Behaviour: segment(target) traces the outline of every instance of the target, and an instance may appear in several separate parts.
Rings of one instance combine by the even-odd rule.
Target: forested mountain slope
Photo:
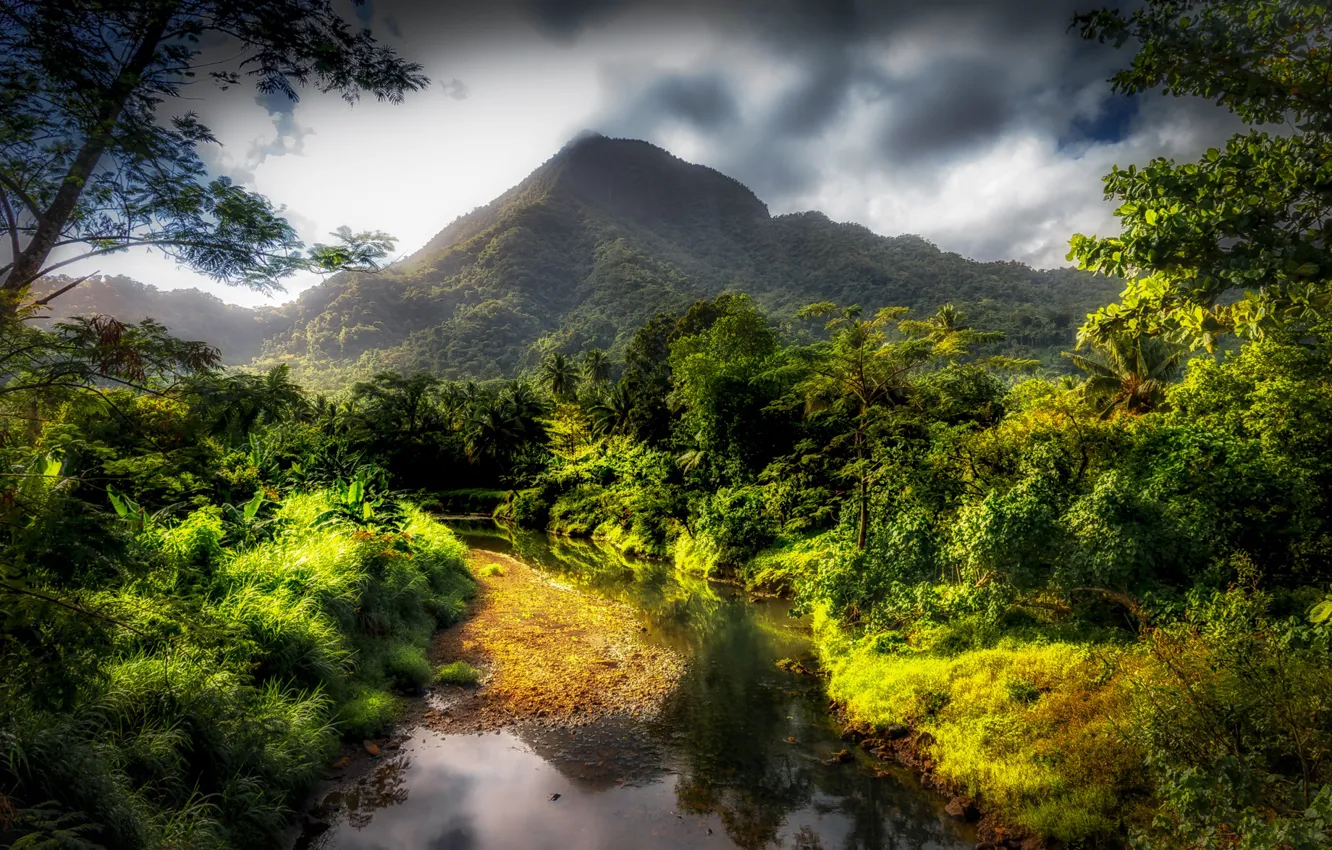
[[[204,340],[221,349],[227,363],[245,364],[261,354],[264,339],[290,323],[276,308],[265,308],[257,310],[227,303],[212,294],[195,289],[163,290],[123,276],[96,276],[85,281],[51,301],[50,309],[40,314],[38,324],[45,327],[74,316],[106,314],[131,323],[152,317],[181,339]],[[40,298],[74,281],[73,277],[55,276],[41,280],[34,288],[34,297]]]
[[[618,354],[631,335],[651,316],[727,290],[746,291],[775,316],[787,318],[801,305],[826,299],[873,308],[895,303],[930,311],[943,302],[959,302],[976,325],[1006,331],[1011,351],[1054,360],[1086,313],[1114,299],[1120,283],[1066,269],[1039,271],[1015,262],[981,263],[945,252],[917,236],[882,237],[860,225],[836,223],[816,211],[775,217],[746,186],[709,168],[690,164],[647,142],[591,136],[577,138],[517,186],[487,205],[455,220],[414,255],[379,274],[339,274],[274,312],[257,313],[247,327],[263,327],[265,364],[288,360],[306,380],[329,387],[379,369],[422,370],[449,377],[497,377],[534,364],[549,350],[574,352],[596,347]],[[250,337],[233,331],[230,318],[218,325],[232,337],[214,339],[234,361],[238,352],[252,356]],[[168,326],[188,335],[194,328],[167,320]]]

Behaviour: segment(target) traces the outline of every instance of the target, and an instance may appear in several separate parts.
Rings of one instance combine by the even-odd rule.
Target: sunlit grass
[[[1128,719],[1130,697],[1120,663],[1126,651],[1118,647],[1091,644],[1014,642],[949,655],[911,652],[883,653],[873,641],[855,641],[835,633],[836,626],[825,617],[818,618],[831,696],[845,705],[851,721],[880,728],[900,722],[933,736],[929,748],[939,776],[982,801],[985,807],[1049,837],[1071,842],[1114,829],[1118,821],[1118,810],[1141,759],[1115,730]]]
[[[459,660],[440,666],[436,672],[435,679],[437,683],[442,684],[461,686],[474,686],[480,681],[480,671],[472,665],[464,661]]]
[[[116,590],[90,594],[87,602],[129,624],[104,652],[99,678],[86,683],[77,710],[66,715],[39,709],[28,700],[0,704],[0,742],[13,758],[0,765],[0,787],[20,786],[33,801],[52,800],[98,827],[97,842],[106,846],[220,848],[274,844],[287,826],[291,802],[319,780],[342,737],[358,739],[386,732],[401,710],[392,690],[417,688],[435,680],[423,649],[435,628],[461,617],[473,585],[465,563],[466,549],[449,530],[412,505],[403,506],[402,532],[361,530],[348,525],[314,523],[331,504],[324,494],[289,495],[279,507],[272,537],[243,550],[227,548],[218,510],[207,507],[139,534],[145,564],[134,567],[135,579]]]

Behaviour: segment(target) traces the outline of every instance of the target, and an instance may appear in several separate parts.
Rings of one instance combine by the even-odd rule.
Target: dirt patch
[[[478,581],[477,594],[465,621],[436,635],[430,658],[437,665],[462,659],[483,670],[479,687],[438,686],[423,722],[441,732],[481,731],[532,720],[563,724],[580,724],[609,716],[637,716],[655,714],[684,671],[684,660],[670,649],[645,643],[639,615],[630,607],[564,586],[510,557],[491,552],[473,551],[469,557]]]

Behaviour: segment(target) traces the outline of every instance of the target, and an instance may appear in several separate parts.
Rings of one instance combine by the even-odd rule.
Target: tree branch
[[[97,270],[76,280],[71,283],[61,288],[34,302],[32,306],[37,307],[46,306],[49,302],[71,290],[101,271]]]
[[[43,593],[15,586],[6,582],[0,582],[0,588],[10,593],[32,597],[57,605],[85,616],[91,617],[122,627],[140,636],[146,636],[142,631],[124,622],[103,614],[83,608],[77,605]]]
[[[14,192],[17,196],[34,216],[40,218],[41,214],[41,210],[34,199],[19,185],[9,178],[2,172],[0,172],[0,183]]]
[[[21,248],[17,221],[9,202],[7,193],[0,191],[0,208],[3,212],[10,235],[12,251],[12,259],[16,259],[21,252]]]

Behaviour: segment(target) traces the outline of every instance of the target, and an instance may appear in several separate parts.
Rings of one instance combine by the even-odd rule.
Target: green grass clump
[[[490,563],[481,567],[479,571],[479,575],[489,577],[500,576],[504,575],[504,570],[499,564]]]
[[[441,666],[436,672],[436,683],[469,687],[478,684],[480,677],[480,670],[467,662],[459,660]]]
[[[385,733],[397,717],[401,709],[401,704],[398,698],[384,691],[366,688],[357,689],[338,709],[335,721],[337,728],[345,738],[352,740],[377,737]]]
[[[291,804],[317,782],[335,752],[340,735],[356,740],[385,732],[401,710],[392,690],[423,686],[436,678],[423,650],[433,630],[460,617],[474,585],[464,560],[466,549],[448,529],[412,505],[401,505],[401,530],[363,529],[340,523],[315,524],[332,503],[326,493],[289,494],[278,507],[270,536],[244,548],[226,540],[217,509],[205,508],[139,532],[132,550],[143,559],[124,568],[136,581],[87,596],[89,606],[112,612],[130,627],[113,633],[88,662],[97,668],[59,704],[54,693],[10,698],[0,685],[0,790],[23,812],[25,834],[53,836],[56,830],[87,826],[80,837],[101,846],[226,848],[276,845],[289,822]]]
[[[384,658],[384,672],[395,687],[404,690],[429,684],[434,676],[434,672],[426,658],[424,650],[418,646],[403,643],[391,646]]]
[[[845,636],[824,614],[816,617],[825,669],[830,672],[829,695],[845,705],[851,721],[878,727],[901,723],[934,736],[930,747],[938,776],[980,799],[989,810],[1043,835],[1070,843],[1115,829],[1118,805],[1142,761],[1115,730],[1127,720],[1130,693],[1123,674],[1114,674],[1114,660],[1123,650],[1117,646],[1007,641],[994,647],[947,654],[910,651],[886,653],[871,639],[857,641]]]

